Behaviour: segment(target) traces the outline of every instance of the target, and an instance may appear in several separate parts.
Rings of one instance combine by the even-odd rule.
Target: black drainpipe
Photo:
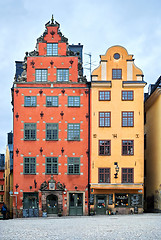
[[[88,123],[88,215],[90,215],[90,94],[91,82],[88,82],[88,93],[89,91],[88,96],[88,116],[89,114]]]

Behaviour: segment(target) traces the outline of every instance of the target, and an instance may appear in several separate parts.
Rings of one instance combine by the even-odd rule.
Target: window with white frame
[[[36,82],[46,82],[47,81],[47,77],[48,73],[47,69],[36,69],[35,72],[35,76]]]
[[[80,105],[80,97],[78,96],[68,96],[68,107],[79,107]]]
[[[69,81],[69,69],[57,69],[57,81],[60,82],[64,82],[62,81],[66,82]]]
[[[73,124],[75,123],[69,123],[68,126],[68,140],[71,141],[79,141],[80,139],[80,124],[78,123]]]
[[[38,97],[34,96],[25,96],[24,102],[24,106],[29,107],[36,107],[36,98]]]
[[[46,106],[49,107],[58,107],[58,96],[46,96]]]
[[[58,43],[47,43],[47,56],[57,56],[58,54]]]

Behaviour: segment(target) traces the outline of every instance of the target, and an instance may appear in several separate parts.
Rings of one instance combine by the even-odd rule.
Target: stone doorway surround
[[[48,196],[53,194],[54,195],[58,198],[58,213],[59,211],[63,212],[63,191],[61,190],[45,190],[41,192],[42,194],[42,198],[41,196],[42,202],[42,211],[46,211],[47,213],[47,198]]]

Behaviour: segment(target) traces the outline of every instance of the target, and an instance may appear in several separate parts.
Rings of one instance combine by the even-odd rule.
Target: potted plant
[[[91,208],[90,210],[90,214],[91,216],[95,215],[95,213],[94,208]]]
[[[62,212],[61,209],[59,209],[58,214],[59,218],[60,217],[62,216]]]

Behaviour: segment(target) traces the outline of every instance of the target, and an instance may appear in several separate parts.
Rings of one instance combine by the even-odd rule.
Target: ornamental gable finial
[[[51,24],[54,24],[54,20],[53,15],[52,13]]]

